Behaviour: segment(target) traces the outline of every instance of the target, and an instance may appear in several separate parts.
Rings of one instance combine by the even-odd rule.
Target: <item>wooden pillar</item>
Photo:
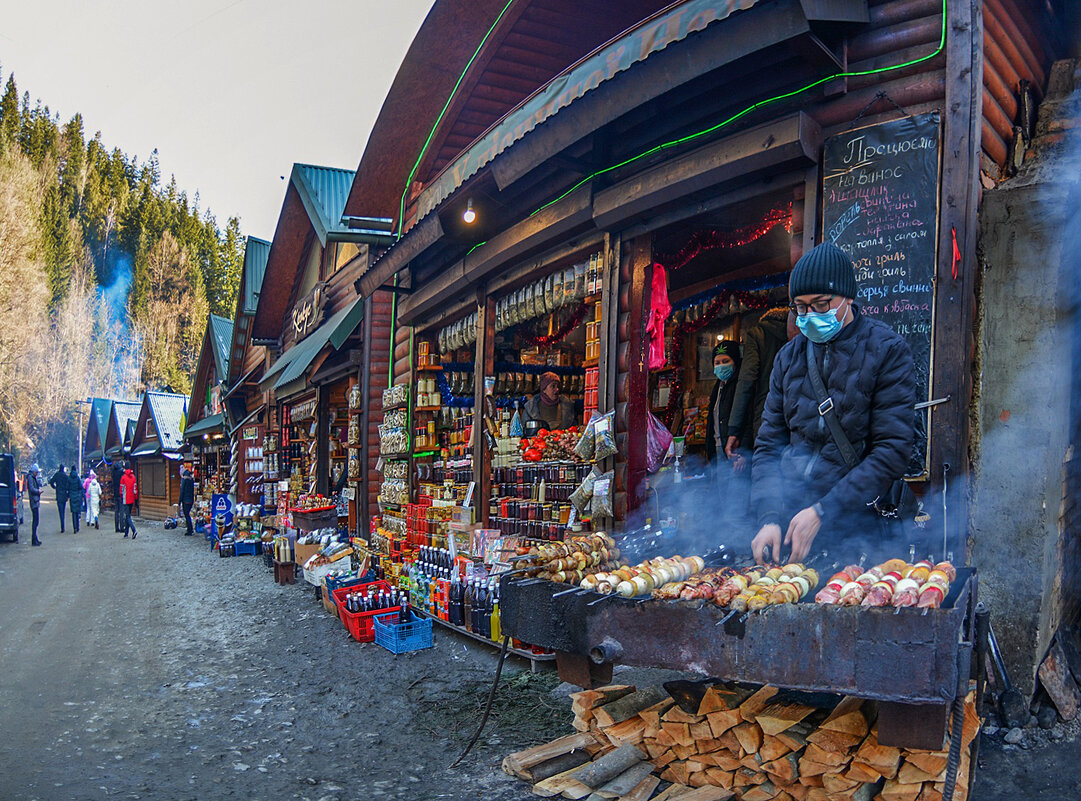
[[[617,431],[620,427],[625,431],[626,487],[626,511],[631,512],[639,505],[641,487],[646,475],[646,416],[648,412],[648,345],[645,329],[650,303],[652,271],[652,236],[648,234],[634,238],[623,252],[621,279],[625,282],[620,294],[626,293],[625,314],[621,315],[621,341],[619,352],[620,371],[625,374],[625,402],[617,406],[617,417],[622,417],[622,424],[617,418]]]
[[[477,511],[476,520],[487,527],[489,523],[489,510],[491,494],[491,456],[485,444],[483,435],[484,425],[485,378],[494,376],[495,342],[495,298],[486,294],[486,288],[477,289],[477,320],[475,356],[475,399],[473,429],[473,478],[476,483],[473,496]]]
[[[316,412],[317,416],[317,437],[316,454],[317,464],[316,477],[317,492],[325,496],[329,495],[329,392],[329,386],[320,386],[316,388],[317,396]]]
[[[369,466],[370,433],[369,426],[374,401],[371,397],[371,376],[373,341],[373,301],[371,296],[364,299],[363,355],[359,369],[359,378],[361,386],[361,408],[357,410],[350,410],[350,414],[359,413],[361,425],[360,429],[361,435],[360,451],[361,479],[357,488],[358,494],[356,505],[358,517],[356,525],[358,535],[368,541],[370,526],[370,506],[369,497],[371,481]]]
[[[932,399],[950,395],[953,400],[931,410],[931,481],[941,489],[944,473],[950,489],[947,495],[951,546],[957,555],[965,552],[967,536],[967,492],[963,480],[968,474],[969,406],[972,389],[972,366],[975,349],[974,334],[975,289],[977,277],[976,249],[982,114],[982,53],[983,31],[981,2],[972,1],[948,3],[946,27],[946,78],[937,266]],[[960,253],[960,261],[954,266],[953,233]]]

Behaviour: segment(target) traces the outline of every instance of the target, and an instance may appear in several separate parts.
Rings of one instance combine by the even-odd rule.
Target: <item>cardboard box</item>
[[[318,553],[321,548],[320,544],[301,544],[297,543],[294,550],[296,563],[302,565],[306,563],[310,557]]]

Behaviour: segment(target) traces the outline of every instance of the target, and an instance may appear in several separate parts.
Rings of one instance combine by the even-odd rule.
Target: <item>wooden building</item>
[[[89,469],[99,470],[103,462],[105,447],[105,440],[112,410],[112,400],[100,398],[93,398],[84,438],[83,460]],[[80,472],[85,472],[84,465],[79,465]]]
[[[231,472],[232,479],[230,493],[237,503],[259,503],[262,498],[266,473],[263,447],[266,434],[267,407],[269,394],[260,390],[259,381],[268,365],[268,348],[252,343],[251,328],[261,290],[271,243],[249,235],[246,243],[244,264],[238,294],[229,353],[224,410],[232,463],[236,466]]]
[[[229,359],[233,333],[233,322],[217,315],[209,314],[192,386],[192,392],[187,407],[188,412],[182,438],[191,446],[201,491],[209,488],[214,493],[228,491],[231,481],[230,474],[233,466],[224,411],[224,397],[228,389]]]
[[[153,520],[163,520],[173,514],[179,501],[181,456],[184,446],[181,430],[188,400],[186,396],[170,393],[148,391],[144,395],[137,419],[131,424],[132,436],[130,450],[130,459],[134,466],[138,491],[137,511],[139,516]]]
[[[361,444],[359,434],[364,408],[350,408],[350,391],[365,381],[362,365],[367,364],[364,343],[365,303],[354,286],[356,267],[347,268],[348,263],[368,261],[369,242],[388,235],[343,223],[344,204],[354,178],[354,171],[296,164],[292,171],[270,251],[251,327],[251,344],[267,347],[273,354],[272,364],[260,375],[259,389],[272,397],[265,430],[276,446],[266,456],[277,464],[276,476],[282,481],[289,481],[293,495],[317,493],[328,497],[350,488],[349,528],[357,528],[358,498],[363,507],[368,481],[356,462],[350,479],[349,461],[358,454]]]
[[[629,522],[647,497],[646,430],[650,411],[683,432],[701,376],[697,363],[704,333],[737,337],[767,305],[783,305],[788,271],[805,250],[827,239],[844,247],[858,264],[863,312],[895,325],[913,348],[923,402],[910,482],[923,499],[937,556],[969,554],[969,495],[962,489],[977,466],[970,399],[980,374],[973,368],[980,280],[977,241],[981,195],[1014,172],[1024,159],[1053,62],[1065,53],[1076,11],[1068,3],[1021,0],[757,0],[636,0],[615,4],[598,0],[479,0],[467,7],[436,1],[405,57],[366,146],[345,208],[347,217],[391,218],[398,239],[359,276],[363,297],[394,296],[391,381],[415,388],[422,372],[416,342],[438,349],[441,332],[466,321],[471,330],[443,359],[467,357],[478,402],[486,379],[497,383],[496,348],[510,348],[499,311],[518,304],[522,291],[534,321],[533,288],[585,260],[602,267],[588,302],[598,309],[598,351],[581,364],[596,367],[596,408],[615,411],[619,455],[614,462],[616,519]],[[661,283],[675,312],[664,331],[668,378],[650,369],[650,323],[657,265],[665,268]],[[479,518],[490,523],[491,464],[481,439],[482,409],[474,403],[474,464]],[[568,319],[564,306],[514,342],[546,340]],[[1016,640],[1013,655],[1030,675],[1047,638],[1037,644]]]

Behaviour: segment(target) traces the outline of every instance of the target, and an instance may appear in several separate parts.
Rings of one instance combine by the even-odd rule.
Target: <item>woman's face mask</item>
[[[721,381],[726,381],[730,379],[734,373],[734,365],[730,364],[724,364],[720,365],[715,365],[713,371],[716,378]]]

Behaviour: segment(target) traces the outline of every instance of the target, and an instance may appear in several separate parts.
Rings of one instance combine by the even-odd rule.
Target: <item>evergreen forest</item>
[[[0,309],[0,451],[14,450],[44,463],[73,460],[79,417],[76,403],[90,397],[137,398],[145,388],[188,394],[209,311],[232,318],[243,259],[244,240],[236,216],[223,225],[171,179],[163,183],[156,150],[142,160],[102,141],[100,133],[88,136],[79,113],[64,122],[42,102],[19,90],[15,74],[0,74]]]

